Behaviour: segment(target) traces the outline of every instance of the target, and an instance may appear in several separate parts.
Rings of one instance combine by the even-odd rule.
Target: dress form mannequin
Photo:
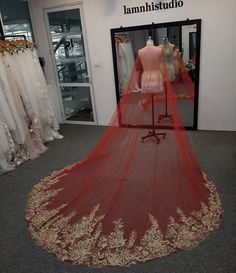
[[[160,66],[162,55],[162,51],[159,47],[155,46],[154,47],[153,41],[149,38],[146,46],[138,51],[138,54],[143,68],[143,72],[141,82],[141,92],[146,93],[155,93],[162,92],[163,90],[163,78],[161,73]]]
[[[180,53],[179,49],[176,48],[173,55],[173,63],[175,70],[175,81],[178,81],[180,74],[180,67],[178,59],[178,55],[180,55]]]
[[[174,65],[174,61],[175,45],[169,42],[168,38],[165,36],[163,39],[163,43],[159,46],[162,50],[165,61],[165,64],[162,64],[166,67],[162,67],[164,81],[165,97],[165,114],[159,116],[159,121],[160,121],[167,118],[171,120],[172,122],[173,118],[171,114],[170,116],[168,113],[167,96],[167,82],[172,82],[175,80],[176,70]]]
[[[160,140],[159,135],[164,137],[167,135],[164,133],[157,133],[155,129],[154,106],[154,94],[158,93],[163,92],[163,78],[160,70],[160,66],[162,58],[162,49],[155,46],[149,36],[147,44],[144,48],[140,49],[138,53],[143,68],[143,72],[141,80],[141,92],[150,94],[149,98],[147,98],[139,102],[139,105],[143,111],[145,106],[149,104],[150,100],[152,107],[152,131],[149,131],[147,135],[142,138],[142,142],[147,138],[154,137],[159,144]]]
[[[165,75],[164,77],[164,81],[167,82],[173,82],[175,79],[175,74],[174,59],[175,45],[169,42],[168,38],[165,36],[163,39],[163,43],[160,45],[158,46],[162,49],[164,57],[165,57],[167,72],[168,70],[168,75]]]
[[[145,47],[139,50],[138,53],[141,63],[143,67],[143,72],[141,82],[141,92],[144,93],[156,93],[163,92],[163,79],[161,71],[161,65],[162,51],[159,47],[155,46],[153,41],[150,36],[149,36]],[[138,104],[143,111],[148,103],[148,99],[142,99]]]

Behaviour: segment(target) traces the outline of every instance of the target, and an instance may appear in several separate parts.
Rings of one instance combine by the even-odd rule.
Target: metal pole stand
[[[161,115],[159,115],[158,122],[159,122],[164,119],[170,119],[173,123],[173,119],[172,115],[168,114],[168,110],[167,99],[167,86],[165,82],[165,114]]]
[[[157,133],[155,129],[155,125],[154,110],[154,97],[153,92],[151,96],[152,100],[152,131],[149,131],[147,135],[143,137],[142,138],[142,144],[146,138],[153,137],[156,139],[157,143],[158,145],[160,141],[160,138],[157,136],[162,136],[164,138],[166,137],[166,133]]]

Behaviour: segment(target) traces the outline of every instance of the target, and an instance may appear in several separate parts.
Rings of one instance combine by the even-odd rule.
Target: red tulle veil
[[[170,81],[169,76],[168,64],[165,58],[155,46],[145,47],[146,52],[140,50],[128,82],[127,87],[108,126],[97,144],[89,154],[81,161],[60,171],[56,171],[36,184],[29,195],[26,212],[26,216],[28,227],[37,244],[60,259],[71,263],[98,267],[107,265],[118,266],[128,266],[133,264],[163,257],[179,250],[195,246],[208,235],[210,231],[217,227],[222,213],[221,203],[215,187],[202,171],[187,137],[176,103],[178,99],[193,99],[194,95],[193,84],[181,61],[181,57],[177,56],[180,70],[180,81]],[[169,117],[159,118],[165,113],[167,103]],[[181,87],[182,93],[177,91]]]

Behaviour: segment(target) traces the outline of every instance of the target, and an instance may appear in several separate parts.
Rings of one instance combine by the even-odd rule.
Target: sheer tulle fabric
[[[93,266],[111,265],[116,266],[128,266],[136,263],[158,258],[168,255],[178,250],[194,246],[207,236],[210,231],[217,227],[222,211],[220,199],[213,183],[208,180],[201,170],[187,137],[177,109],[174,86],[169,81],[165,82],[169,113],[173,118],[157,129],[158,116],[163,113],[165,105],[165,92],[158,89],[153,90],[153,76],[149,77],[150,81],[145,80],[145,92],[133,92],[137,85],[142,89],[141,85],[145,67],[138,56],[126,89],[110,122],[102,137],[85,159],[63,170],[55,172],[42,180],[33,189],[29,197],[27,206],[26,217],[30,232],[39,245],[62,260],[68,261],[72,263]],[[160,137],[159,145],[155,138],[150,137],[142,143],[142,137],[146,135],[152,126],[152,105],[154,109],[156,131],[166,133],[165,138]],[[162,62],[163,70],[162,79],[168,78],[168,71],[162,54],[158,65]],[[156,67],[156,59],[152,57],[152,50],[148,51],[150,68]],[[145,100],[145,109],[140,106],[140,101]],[[153,106],[151,96],[155,97]],[[149,79],[146,71],[145,79]]]

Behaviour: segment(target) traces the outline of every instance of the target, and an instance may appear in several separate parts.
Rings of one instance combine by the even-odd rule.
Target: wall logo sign
[[[150,2],[152,3],[145,2],[145,4],[140,6],[135,6],[129,7],[125,5],[123,7],[125,16],[126,15],[138,13],[154,11],[166,10],[170,9],[183,7],[184,3],[184,1],[182,0],[170,0],[172,1],[168,1],[162,2],[164,1],[154,2]]]

